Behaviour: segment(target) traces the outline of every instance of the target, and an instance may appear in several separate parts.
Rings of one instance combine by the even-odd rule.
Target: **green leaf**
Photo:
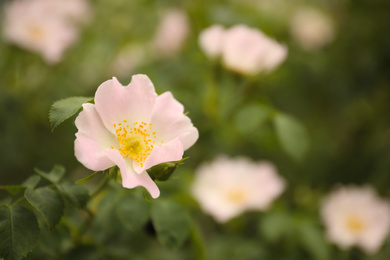
[[[64,210],[64,203],[59,193],[55,190],[47,187],[42,187],[44,188],[39,188],[35,190],[27,188],[25,192],[25,197],[28,202],[34,207],[34,209],[40,213],[50,230],[59,222]]]
[[[30,177],[20,185],[14,185],[0,186],[0,189],[5,190],[11,194],[12,195],[16,195],[27,188],[34,188],[39,182],[41,178],[37,175],[34,175]]]
[[[59,190],[70,202],[76,206],[76,207],[81,208],[85,207],[85,206],[88,201],[89,197],[89,193],[87,189],[84,186],[75,184],[72,182],[68,181],[64,181],[57,185],[57,186]]]
[[[174,202],[165,200],[160,200],[152,202],[151,212],[151,216],[153,224],[157,234],[157,238],[160,242],[160,243],[169,248],[176,248],[180,247],[189,236],[190,226],[190,219],[188,213],[184,207]]]
[[[297,160],[302,160],[307,152],[309,145],[308,135],[305,128],[296,120],[290,116],[278,112],[274,118],[275,128],[276,126],[276,132],[280,142],[284,150],[292,157]]]
[[[92,174],[82,179],[75,182],[77,184],[81,184],[86,182],[93,178],[98,172],[99,171],[95,172]]]
[[[262,233],[267,240],[271,242],[275,242],[282,238],[283,236],[288,234],[290,232],[291,228],[291,222],[290,218],[286,213],[282,212],[269,212],[264,215],[261,222],[260,223],[260,229]]]
[[[45,172],[38,169],[34,169],[36,173],[37,173],[42,177],[51,182],[55,184],[59,182],[63,177],[65,173],[65,169],[63,166],[59,165],[55,165],[52,170],[48,173]]]
[[[124,226],[131,231],[134,231],[141,228],[145,224],[149,217],[149,206],[147,202],[142,198],[132,193],[121,198],[117,205],[116,209],[116,213],[119,219]]]
[[[19,205],[13,206],[0,206],[0,257],[2,257],[6,260],[16,260],[21,259],[27,255],[34,247],[39,237],[40,230],[35,215],[30,211]]]
[[[235,116],[235,124],[238,130],[243,134],[249,134],[253,132],[259,128],[269,117],[271,110],[271,109],[263,105],[257,104],[250,104],[239,110],[239,111]]]
[[[6,191],[12,195],[16,195],[20,192],[26,188],[26,187],[18,185],[9,185],[5,186],[0,186],[1,191],[2,190],[5,190]]]
[[[93,100],[93,98],[91,97],[72,97],[64,99],[54,102],[50,110],[49,117],[52,131],[53,131],[55,127],[56,127],[69,118],[75,114],[82,108],[82,104],[86,103]]]
[[[24,187],[33,189],[34,188],[37,186],[41,179],[41,177],[37,175],[33,175],[31,176],[26,180],[22,183],[22,187],[23,185]]]
[[[317,227],[313,224],[307,221],[301,223],[297,226],[298,230],[301,240],[301,242],[308,252],[312,255],[313,259],[320,260],[325,260],[330,259],[330,247],[326,240],[324,235],[322,231]]]
[[[10,196],[0,199],[0,205],[8,205],[12,203],[12,197],[8,197]]]

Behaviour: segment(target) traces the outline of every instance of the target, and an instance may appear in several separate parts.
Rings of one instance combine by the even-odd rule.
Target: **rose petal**
[[[250,75],[254,75],[261,72],[270,72],[283,62],[287,55],[287,48],[267,36],[262,32],[260,30],[251,28],[244,25],[236,25],[226,31],[222,47],[222,59],[223,63],[227,68],[240,73]]]
[[[105,125],[110,131],[114,133],[114,128],[113,124],[117,124],[127,119],[130,123],[143,121],[145,122],[149,122],[152,114],[153,108],[155,104],[157,95],[153,85],[149,78],[145,75],[138,75],[134,75],[130,83],[127,87],[122,86],[115,77],[111,80],[109,80],[101,84],[97,90],[95,96],[95,102],[96,108]]]
[[[133,160],[127,159],[125,160],[119,152],[118,150],[106,150],[105,152],[106,156],[112,160],[112,162],[116,164],[119,168],[121,172],[122,180],[122,186],[126,188],[134,188],[138,186],[142,186],[142,187],[146,188],[153,198],[159,197],[160,193],[159,189],[156,184],[145,171],[139,174],[136,173],[133,168],[132,165]]]
[[[207,57],[211,59],[215,59],[219,57],[221,53],[222,49],[222,45],[225,31],[225,29],[222,25],[216,24],[214,25],[209,27],[205,29],[200,33],[198,41],[200,47],[206,55]]]
[[[155,106],[153,112],[152,120],[153,128],[157,133],[157,138],[165,141],[163,142],[168,142],[179,136],[185,150],[192,146],[195,143],[199,136],[198,130],[194,127],[191,121],[188,117],[183,114],[185,108],[178,101],[174,99],[173,95],[169,92],[166,92],[157,97]],[[165,111],[162,114],[161,111]]]
[[[104,151],[114,145],[117,145],[118,142],[114,135],[107,130],[103,124],[99,115],[98,114],[94,105],[88,103],[83,105],[83,111],[78,116],[75,121],[76,126],[79,130],[76,134],[75,147],[75,157],[87,168],[96,171],[102,171],[115,165],[108,159],[104,153]]]
[[[155,147],[149,156],[145,161],[143,167],[142,167],[135,161],[133,161],[133,167],[136,172],[139,173],[143,172],[143,171],[161,163],[172,161],[176,161],[181,160],[184,152],[182,143],[180,139],[181,138],[177,138],[168,143],[163,144],[165,145]]]

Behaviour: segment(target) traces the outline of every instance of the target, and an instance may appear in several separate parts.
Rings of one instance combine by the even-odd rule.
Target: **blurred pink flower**
[[[190,31],[188,18],[186,13],[179,9],[172,9],[165,12],[163,17],[158,26],[155,36],[154,41],[154,45],[159,54],[170,56],[180,51],[188,37]]]
[[[278,176],[275,168],[271,163],[265,162],[253,162],[246,158],[242,157],[231,159],[221,156],[211,163],[201,165],[197,172],[192,188],[192,193],[204,211],[212,215],[218,222],[225,222],[241,214],[247,210],[266,210],[273,200],[281,194],[285,187],[285,183],[283,179]]]
[[[225,30],[223,26],[221,25],[216,24],[205,29],[200,33],[199,38],[199,44],[201,48],[208,58],[213,59],[217,58],[221,55],[223,39],[224,39]]]
[[[147,60],[147,50],[144,46],[135,44],[130,44],[119,50],[119,52],[114,59],[111,65],[111,69],[114,74],[120,77],[124,77],[130,74],[136,68],[140,65]]]
[[[355,245],[361,247],[366,253],[371,254],[377,252],[384,241],[389,232],[390,220],[390,207],[388,202],[379,198],[371,187],[361,187],[347,186],[338,188],[325,198],[321,207],[321,214],[327,230],[327,236],[329,240],[335,243],[344,249],[348,248]]]
[[[120,84],[116,78],[106,81],[99,86],[95,95],[95,104],[83,103],[83,110],[77,117],[75,122],[78,129],[75,142],[75,156],[85,167],[95,171],[101,171],[117,165],[121,172],[123,187],[132,188],[139,186],[145,187],[154,199],[160,195],[158,187],[145,171],[153,166],[164,162],[181,160],[185,150],[192,146],[198,138],[198,131],[193,125],[188,117],[183,114],[184,110],[182,104],[175,100],[170,92],[166,92],[158,96],[150,79],[145,75],[134,75],[129,85],[125,87]]]
[[[3,28],[3,33],[6,40],[28,50],[41,54],[47,63],[51,64],[59,62],[65,49],[76,41],[78,36],[78,30],[74,23],[84,20],[87,16],[88,6],[83,0],[16,0],[5,6],[5,14]]]
[[[259,30],[258,29],[250,28],[244,25],[237,25],[227,30],[226,30],[222,46],[222,59],[223,63],[227,68],[242,74],[249,75],[254,75],[263,72],[270,72],[280,65],[285,59],[287,55],[287,47],[268,37]]]
[[[292,17],[290,24],[290,31],[293,37],[298,43],[301,47],[307,50],[315,50],[321,48],[325,45],[332,41],[334,37],[334,33],[333,26],[331,19],[322,12],[312,8],[305,7],[297,10]]]

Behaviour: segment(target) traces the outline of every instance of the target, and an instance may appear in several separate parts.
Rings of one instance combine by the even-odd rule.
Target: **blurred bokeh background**
[[[70,14],[80,13],[80,17],[68,16],[74,39],[60,51],[60,58],[53,60],[45,51],[27,47],[28,43],[7,32],[12,22],[7,6],[19,1],[2,0],[0,5],[2,32],[0,40],[0,185],[11,185],[20,183],[32,174],[35,167],[49,171],[55,163],[64,165],[70,180],[77,180],[91,174],[74,158],[75,120],[68,120],[52,132],[48,116],[49,108],[54,101],[73,96],[92,96],[101,83],[115,75],[123,85],[127,85],[134,74],[147,74],[154,84],[158,94],[169,91],[182,103],[200,134],[199,141],[184,155],[190,157],[174,174],[171,180],[160,184],[162,197],[174,198],[191,209],[206,246],[208,259],[390,259],[390,238],[375,255],[368,255],[358,249],[345,251],[327,242],[319,211],[322,198],[336,186],[344,184],[371,185],[382,198],[390,199],[390,2],[386,0],[293,0],[214,0],[210,1],[170,0],[162,1],[142,0],[93,0],[84,2],[82,9],[71,9]],[[217,223],[208,215],[203,213],[191,197],[190,188],[198,166],[222,154],[233,157],[244,156],[257,160],[271,161],[286,181],[286,190],[266,212],[248,212],[224,224]],[[285,61],[271,72],[247,76],[226,69],[219,60],[209,59],[198,43],[200,34],[205,28],[218,23],[226,28],[241,24],[255,28],[287,47],[288,51]],[[188,244],[176,250],[166,249],[142,232],[117,237],[115,249],[107,250],[105,254],[116,259],[194,259],[196,255]],[[284,145],[271,115],[263,120],[257,118],[256,105],[293,118],[305,130],[291,143],[301,146],[300,139],[309,146],[293,148],[288,140]],[[80,249],[75,255],[81,259],[94,259],[94,241],[79,241],[80,245],[64,246],[53,254],[43,253],[49,259],[62,259],[69,248]],[[6,191],[1,191],[0,195],[6,197]]]

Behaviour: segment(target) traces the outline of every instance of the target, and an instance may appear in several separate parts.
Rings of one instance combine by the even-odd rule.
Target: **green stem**
[[[11,206],[18,204],[26,198],[22,197],[20,198],[11,204]]]
[[[210,74],[206,76],[207,80],[207,86],[205,99],[205,103],[204,107],[206,116],[210,117],[213,121],[214,120],[218,119],[218,87],[215,79],[215,75],[211,73],[212,74]]]
[[[200,260],[204,260],[206,259],[206,255],[205,248],[203,241],[200,234],[198,226],[192,221],[193,222],[191,226],[190,233],[190,238],[196,254],[196,259]]]
[[[90,197],[93,197],[97,195],[107,184],[110,178],[109,174],[105,174],[103,178],[100,182],[96,188],[90,195]]]

